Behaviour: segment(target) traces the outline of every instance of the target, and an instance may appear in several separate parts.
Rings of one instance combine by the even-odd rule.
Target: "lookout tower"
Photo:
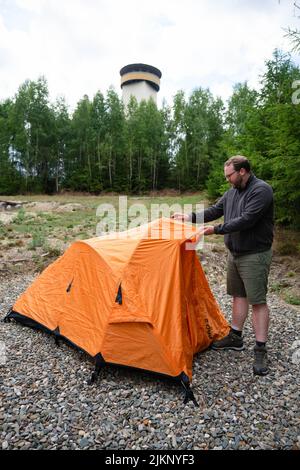
[[[121,80],[121,86],[123,93],[122,97],[124,105],[127,106],[132,95],[136,98],[138,103],[144,100],[151,98],[157,103],[157,93],[160,88],[160,79],[162,75],[160,70],[150,65],[139,63],[135,64],[130,64],[125,66],[120,70]]]

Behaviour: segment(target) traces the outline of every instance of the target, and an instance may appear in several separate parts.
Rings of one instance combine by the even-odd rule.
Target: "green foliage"
[[[25,215],[26,213],[23,207],[21,207],[18,211],[17,216],[15,220],[15,224],[16,223],[20,224],[24,222],[25,218]]]
[[[287,292],[284,296],[284,300],[288,303],[292,305],[300,305],[300,296],[294,295],[291,293]]]
[[[47,252],[48,250],[48,256],[51,257],[57,258],[57,257],[61,256],[62,252],[61,248],[57,247],[48,247]]]
[[[220,146],[223,133],[223,124],[222,119],[223,104],[220,99],[215,99],[209,91],[198,87],[191,95],[187,102],[182,91],[178,92],[174,99],[173,140],[173,151],[175,154],[174,167],[174,172],[176,176],[176,182],[179,189],[189,189],[193,190],[205,188],[210,172],[214,171],[216,162],[218,161],[220,154]]]
[[[6,229],[4,224],[2,224],[4,223],[0,221],[0,237],[3,238],[5,237],[6,233]]]
[[[277,248],[276,251],[279,255],[286,256],[293,256],[296,254],[297,250],[296,244],[291,241],[287,240],[288,241],[282,241],[277,244]]]
[[[28,247],[29,250],[36,250],[37,247],[45,247],[46,245],[46,241],[45,236],[41,230],[36,230],[36,231],[32,233],[32,240],[29,242]]]
[[[292,85],[295,80],[300,78],[300,70],[292,63],[289,55],[275,50],[272,59],[266,62],[266,70],[261,81],[261,92],[250,90],[247,84],[240,84],[235,87],[234,92],[229,101],[226,116],[227,129],[223,141],[223,146],[227,155],[240,154],[248,156],[255,174],[269,183],[273,187],[275,199],[275,214],[277,222],[300,229],[300,106],[292,103]],[[219,187],[219,193],[224,188]]]

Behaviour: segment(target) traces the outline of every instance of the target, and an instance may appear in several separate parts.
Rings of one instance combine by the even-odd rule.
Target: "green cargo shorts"
[[[265,304],[268,286],[268,279],[272,256],[272,250],[270,249],[263,252],[245,255],[236,256],[229,252],[228,256],[227,273],[227,294],[236,297],[246,297],[251,305],[260,304]]]

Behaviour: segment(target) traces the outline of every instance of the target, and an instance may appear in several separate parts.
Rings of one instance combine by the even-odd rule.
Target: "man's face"
[[[244,169],[238,170],[240,171],[235,170],[233,164],[224,167],[224,171],[225,179],[230,183],[233,188],[239,189],[243,187],[243,174],[245,171]]]

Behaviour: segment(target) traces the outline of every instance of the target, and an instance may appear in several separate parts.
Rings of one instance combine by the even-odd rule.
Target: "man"
[[[250,164],[247,158],[243,156],[234,156],[225,162],[224,169],[225,178],[232,186],[217,203],[200,213],[184,214],[174,214],[174,219],[195,222],[210,222],[224,215],[224,223],[213,226],[205,226],[204,235],[219,234],[224,236],[225,244],[229,250],[227,269],[227,293],[232,296],[232,323],[230,332],[226,337],[212,344],[212,349],[216,350],[231,349],[239,351],[244,349],[242,333],[243,327],[248,314],[249,304],[252,305],[252,322],[256,339],[256,344],[254,348],[254,357],[253,372],[257,375],[266,375],[268,371],[266,346],[269,323],[269,311],[266,299],[268,278],[272,255],[271,247],[273,240],[273,192],[271,187],[265,182],[257,178],[251,173]]]

